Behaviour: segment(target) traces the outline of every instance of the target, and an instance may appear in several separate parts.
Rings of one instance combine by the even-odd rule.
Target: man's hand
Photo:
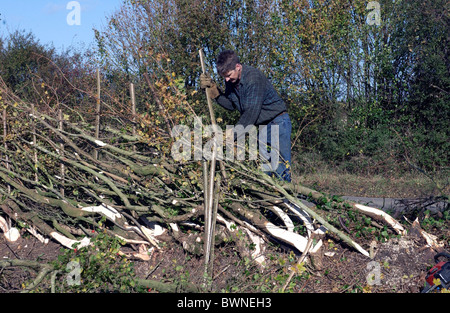
[[[210,88],[214,85],[215,85],[214,81],[207,75],[203,73],[200,76],[200,87],[203,89]]]
[[[215,83],[210,77],[203,73],[200,76],[200,86],[202,89],[206,89],[207,94],[208,92],[209,97],[213,99],[217,98],[220,94],[220,92],[217,87]]]

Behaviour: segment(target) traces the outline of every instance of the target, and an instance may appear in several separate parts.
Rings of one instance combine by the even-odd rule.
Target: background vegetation
[[[218,83],[223,84],[214,69],[215,56],[224,48],[237,49],[243,63],[258,67],[269,76],[288,105],[293,124],[292,142],[299,171],[306,171],[310,162],[319,161],[348,171],[375,174],[393,171],[399,173],[416,168],[429,172],[448,171],[449,150],[449,127],[449,26],[448,3],[443,0],[380,1],[380,25],[368,25],[367,18],[371,11],[367,1],[357,0],[228,1],[172,0],[126,0],[121,8],[111,16],[106,28],[95,30],[98,50],[58,53],[53,48],[38,42],[33,35],[18,31],[0,39],[0,75],[7,85],[21,97],[39,103],[40,109],[51,110],[62,104],[73,110],[93,113],[92,98],[81,95],[81,89],[95,95],[95,71],[99,66],[104,86],[102,98],[111,104],[110,113],[119,114],[129,107],[129,83],[134,82],[137,88],[138,110],[144,128],[140,131],[155,143],[164,136],[167,140],[170,125],[188,122],[193,113],[208,118],[204,93],[199,91],[198,80],[201,70],[197,49],[204,48],[209,72]],[[216,107],[223,125],[235,123],[235,115]],[[144,73],[148,73],[153,89],[147,84]],[[166,103],[157,103],[157,97],[164,97]],[[157,132],[154,125],[161,126]]]

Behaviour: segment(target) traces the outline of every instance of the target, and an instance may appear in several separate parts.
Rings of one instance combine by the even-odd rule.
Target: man
[[[228,110],[233,110],[237,109],[241,115],[237,125],[242,125],[244,128],[250,125],[267,125],[267,146],[275,145],[271,142],[273,126],[278,125],[279,135],[278,139],[279,147],[279,159],[278,166],[272,169],[273,173],[279,178],[291,182],[290,170],[291,156],[291,122],[287,110],[285,102],[280,98],[273,86],[261,71],[253,67],[241,64],[237,55],[234,51],[226,50],[219,54],[216,64],[218,73],[225,79],[225,90],[223,93],[210,78],[204,74],[201,75],[200,84],[202,88],[208,88],[207,91],[210,97],[216,100],[217,103]]]

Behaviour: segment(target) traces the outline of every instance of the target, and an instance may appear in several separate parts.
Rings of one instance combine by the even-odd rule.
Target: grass
[[[328,194],[352,196],[371,197],[410,198],[416,198],[442,195],[438,187],[439,185],[445,195],[450,195],[449,170],[426,174],[414,169],[408,171],[391,168],[383,172],[375,173],[368,173],[364,168],[360,168],[357,172],[350,172],[345,170],[344,166],[335,166],[326,163],[313,156],[303,155],[293,159],[298,161],[293,163],[293,182],[298,183],[311,188]]]

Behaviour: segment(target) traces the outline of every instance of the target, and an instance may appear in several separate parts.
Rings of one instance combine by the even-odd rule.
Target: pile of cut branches
[[[12,241],[20,235],[11,224],[13,220],[42,241],[55,240],[68,248],[87,246],[99,228],[114,236],[120,237],[127,243],[153,249],[161,249],[163,238],[172,237],[191,253],[200,256],[204,254],[205,207],[206,183],[210,178],[214,186],[215,223],[213,238],[216,245],[231,238],[243,256],[248,256],[264,267],[264,247],[267,242],[277,242],[304,254],[319,252],[324,236],[334,236],[368,257],[367,244],[372,238],[353,238],[350,230],[355,222],[346,217],[348,211],[364,220],[371,231],[365,233],[374,236],[380,229],[395,234],[405,235],[405,228],[392,217],[381,210],[345,201],[336,201],[319,192],[301,186],[279,181],[261,172],[257,164],[249,161],[219,161],[213,177],[208,177],[205,170],[211,161],[176,162],[162,151],[149,145],[148,139],[130,133],[124,125],[130,121],[116,119],[101,130],[99,139],[94,134],[94,127],[83,119],[67,115],[56,109],[45,112],[35,109],[34,105],[18,98],[3,84],[1,89],[3,116],[3,141],[0,147],[1,158],[0,175],[0,225],[7,238]],[[316,203],[316,207],[308,207],[300,200],[301,196]],[[107,223],[98,224],[106,217]]]

